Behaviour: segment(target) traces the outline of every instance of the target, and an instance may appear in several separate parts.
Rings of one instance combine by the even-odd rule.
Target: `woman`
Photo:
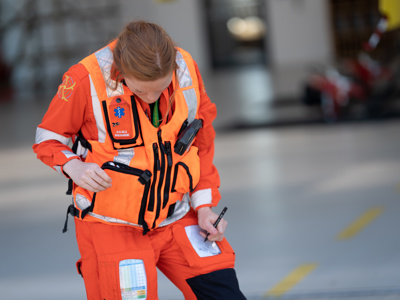
[[[158,25],[142,21],[129,23],[115,41],[74,65],[64,75],[63,80],[44,117],[37,129],[36,142],[33,148],[39,159],[71,179],[74,202],[67,211],[75,217],[76,235],[81,258],[76,265],[84,280],[88,299],[157,299],[157,267],[181,290],[186,299],[244,299],[238,285],[234,269],[234,252],[224,237],[227,223],[223,218],[215,229],[213,225],[219,216],[210,209],[217,205],[220,198],[218,173],[212,162],[215,132],[211,124],[216,115],[216,106],[208,99],[197,65],[187,52],[175,46],[168,34]],[[72,149],[68,146],[71,139],[75,142]]]

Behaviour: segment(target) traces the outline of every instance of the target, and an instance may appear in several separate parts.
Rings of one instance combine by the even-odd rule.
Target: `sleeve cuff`
[[[199,208],[205,206],[213,206],[212,201],[212,189],[203,189],[205,190],[201,190],[194,192],[191,196],[191,205],[195,211]]]
[[[57,172],[63,176],[64,176],[69,179],[71,178],[64,172],[63,168],[66,163],[74,159],[76,159],[80,160],[80,157],[72,152],[69,153],[74,155],[68,155],[64,153],[67,157],[67,160],[61,165],[55,166],[53,167]],[[66,150],[65,152],[67,152]]]

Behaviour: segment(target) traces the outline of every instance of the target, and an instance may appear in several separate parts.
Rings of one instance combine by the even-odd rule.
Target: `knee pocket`
[[[102,297],[108,300],[115,299],[120,299],[124,300],[131,299],[151,299],[156,297],[157,292],[156,287],[157,275],[154,260],[146,253],[136,253],[131,254],[127,253],[116,255],[108,255],[99,258],[99,283]]]
[[[235,270],[233,269],[224,269],[190,278],[186,280],[193,292],[199,300],[244,300],[246,299],[240,290]]]

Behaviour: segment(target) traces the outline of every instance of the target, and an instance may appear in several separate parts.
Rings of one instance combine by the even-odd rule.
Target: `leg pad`
[[[246,299],[240,290],[235,270],[233,269],[224,269],[216,271],[206,274],[197,276],[186,280],[196,296],[200,300],[221,300],[225,299],[230,300],[244,300]]]

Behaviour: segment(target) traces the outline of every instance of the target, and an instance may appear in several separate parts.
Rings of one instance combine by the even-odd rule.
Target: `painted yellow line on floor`
[[[384,209],[383,206],[377,206],[379,207],[374,207],[368,210],[357,219],[341,232],[338,234],[336,238],[340,240],[350,239],[356,235],[363,229],[380,215],[381,215]]]
[[[279,297],[283,295],[296,285],[302,280],[311,272],[316,268],[318,264],[316,263],[311,263],[307,264],[304,264],[295,269],[280,282],[267,292],[264,295],[264,297],[268,297],[272,296],[275,297]]]

